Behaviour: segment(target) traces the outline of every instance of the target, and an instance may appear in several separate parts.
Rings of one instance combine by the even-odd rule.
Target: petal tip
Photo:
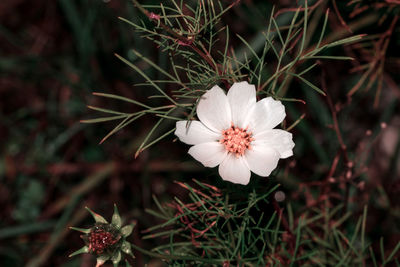
[[[222,180],[236,184],[244,185],[248,185],[249,181],[250,181],[250,177],[245,179],[239,178],[240,179],[236,178],[225,178],[220,174]]]
[[[236,184],[246,185],[250,182],[251,172],[245,160],[241,157],[237,158],[231,154],[230,154],[223,160],[219,167],[219,174],[222,179]]]

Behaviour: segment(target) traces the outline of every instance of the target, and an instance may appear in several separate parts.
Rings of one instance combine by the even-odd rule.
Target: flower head
[[[96,224],[91,230],[87,238],[87,240],[89,251],[95,254],[99,255],[104,253],[104,251],[113,248],[115,244],[119,241],[121,237],[118,232],[114,228],[107,224]]]
[[[199,101],[196,110],[199,121],[177,121],[175,134],[182,142],[192,145],[188,153],[207,167],[215,167],[219,165],[219,173],[222,179],[239,184],[248,184],[251,175],[251,171],[260,176],[267,177],[276,167],[279,159],[292,156],[294,144],[291,133],[280,129],[272,129],[282,122],[286,115],[284,107],[281,102],[268,97],[256,102],[256,87],[246,82],[239,82],[233,84],[226,95],[220,87],[215,86],[206,92]]]
[[[70,228],[85,234],[80,237],[85,241],[86,245],[80,249],[71,254],[70,257],[83,253],[89,253],[94,254],[97,258],[97,262],[96,267],[103,265],[107,260],[111,260],[116,267],[119,263],[122,257],[122,252],[133,257],[133,254],[131,248],[131,244],[125,239],[131,234],[135,224],[129,224],[123,227],[122,226],[122,221],[117,208],[114,204],[114,212],[111,223],[109,223],[100,215],[87,208],[86,208],[92,215],[95,221],[94,226],[88,229],[73,227]]]

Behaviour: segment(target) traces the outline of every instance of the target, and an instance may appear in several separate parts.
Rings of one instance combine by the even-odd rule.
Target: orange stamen
[[[235,153],[236,157],[243,156],[246,150],[251,148],[250,144],[255,139],[253,138],[252,137],[252,133],[247,131],[247,126],[245,129],[237,127],[235,127],[232,122],[231,127],[227,129],[222,131],[222,137],[219,142],[223,144],[228,152],[233,153]]]

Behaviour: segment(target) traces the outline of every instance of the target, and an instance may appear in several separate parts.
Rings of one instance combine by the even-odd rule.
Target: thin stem
[[[193,261],[197,261],[207,263],[220,263],[224,261],[226,259],[209,259],[193,257],[182,256],[174,255],[169,255],[161,254],[154,252],[146,250],[136,245],[131,243],[131,247],[136,250],[142,253],[151,257],[168,260],[174,260]]]
[[[282,210],[274,197],[272,197],[272,203],[274,208],[282,222],[282,224],[287,232],[288,232],[290,238],[289,243],[290,248],[293,253],[295,246],[295,237],[289,226],[289,224],[286,218],[286,217],[283,216],[283,210]]]
[[[214,61],[210,53],[201,51],[200,49],[193,44],[193,40],[179,34],[163,23],[156,15],[151,12],[150,12],[142,6],[140,4],[137,0],[132,0],[136,7],[145,15],[152,21],[156,23],[156,24],[174,37],[185,45],[189,46],[194,51],[212,67],[217,71],[218,75],[223,75],[223,70],[221,70],[221,66]],[[229,87],[229,83],[225,80],[223,80],[224,83],[226,87]]]

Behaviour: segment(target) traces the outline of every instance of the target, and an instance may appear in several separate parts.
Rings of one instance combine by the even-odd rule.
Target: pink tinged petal
[[[280,101],[275,100],[271,97],[267,97],[257,102],[253,109],[249,114],[250,120],[249,130],[251,130],[253,134],[256,134],[268,130],[272,129],[282,122],[286,115],[285,108]]]
[[[221,163],[223,161],[227,154],[227,152],[224,146],[218,142],[209,142],[205,143],[201,143],[191,147],[188,152],[190,155],[200,162],[206,167],[215,167]]]
[[[293,149],[295,145],[292,138],[292,134],[286,131],[279,129],[268,130],[257,134],[254,137],[255,140],[252,143],[252,145],[261,145],[268,146],[274,149],[279,152],[281,158],[287,158],[293,155]]]
[[[250,179],[251,173],[245,159],[242,156],[238,157],[231,153],[229,153],[222,162],[219,167],[219,173],[223,180],[230,181],[230,182],[245,185],[247,185]]]
[[[279,152],[272,148],[266,145],[254,144],[251,150],[246,150],[245,156],[248,165],[251,171],[260,176],[266,177],[270,175],[272,171],[276,168],[280,156]]]
[[[249,117],[247,115],[251,108],[256,102],[256,89],[254,85],[252,85],[245,81],[239,82],[233,84],[229,90],[227,94],[232,113],[232,121],[235,126],[243,128],[247,127],[249,122],[245,119]]]
[[[220,132],[225,129],[229,128],[231,125],[231,111],[227,97],[222,89],[216,85],[211,89],[206,92],[201,98],[197,106],[197,115],[200,121],[206,126],[212,130],[216,132]]]
[[[194,145],[207,142],[218,141],[221,137],[221,133],[217,133],[209,129],[205,125],[198,121],[190,121],[188,124],[188,121],[178,121],[176,124],[176,128],[175,135],[183,142],[187,144]]]

